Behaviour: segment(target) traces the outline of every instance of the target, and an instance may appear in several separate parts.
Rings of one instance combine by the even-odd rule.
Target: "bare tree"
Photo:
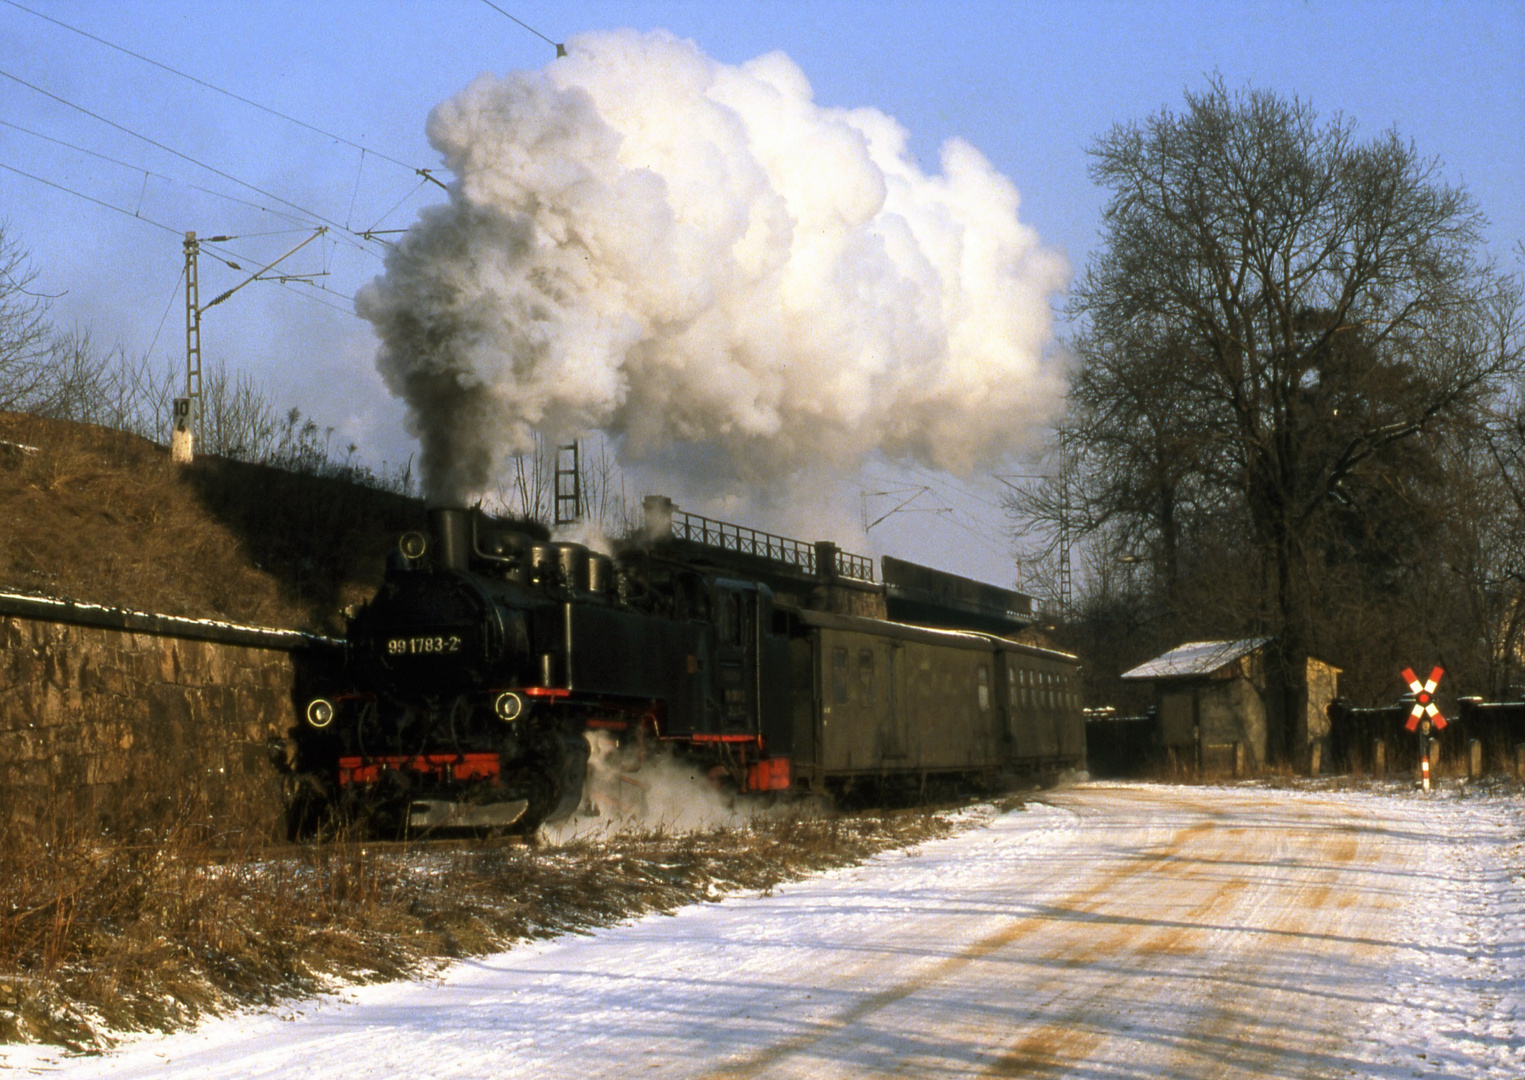
[[[1349,120],[1321,122],[1310,105],[1260,90],[1232,91],[1215,78],[1203,94],[1187,94],[1185,111],[1116,126],[1091,147],[1093,178],[1113,192],[1105,213],[1105,241],[1072,292],[1070,311],[1083,327],[1074,341],[1081,364],[1075,425],[1095,463],[1121,483],[1092,490],[1097,521],[1112,515],[1151,523],[1166,566],[1175,566],[1177,496],[1187,484],[1238,506],[1263,575],[1258,627],[1278,636],[1276,678],[1292,717],[1281,750],[1291,756],[1301,744],[1316,542],[1342,509],[1359,508],[1362,480],[1396,465],[1389,448],[1456,424],[1495,396],[1522,368],[1520,284],[1476,255],[1484,219],[1468,194],[1441,181],[1438,167],[1393,133],[1360,143]]]
[[[26,251],[8,235],[5,225],[0,224],[0,410],[23,410],[29,408],[46,390],[51,371],[53,328],[48,316],[49,297],[33,289],[37,274]]]
[[[606,441],[596,433],[580,441],[579,463],[580,519],[582,528],[594,536],[614,538],[629,533],[635,521],[633,510],[625,492],[623,474]],[[557,450],[537,433],[532,451],[511,457],[490,501],[497,508],[514,516],[541,522],[552,521],[555,511]]]

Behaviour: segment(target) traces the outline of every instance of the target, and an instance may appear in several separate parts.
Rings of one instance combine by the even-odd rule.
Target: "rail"
[[[872,558],[838,550],[834,553],[836,557],[836,570],[837,576],[871,583],[875,581],[873,562]]]
[[[818,553],[830,552],[833,557],[832,570],[837,577],[871,583],[875,581],[873,562],[871,558],[842,551],[829,544],[813,544],[746,527],[718,521],[675,509],[671,513],[671,535],[677,539],[769,560],[793,567],[807,575],[816,576],[818,568]]]

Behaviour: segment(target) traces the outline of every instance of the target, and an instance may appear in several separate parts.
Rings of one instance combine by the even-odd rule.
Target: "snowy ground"
[[[1525,1077],[1525,809],[1520,800],[1447,789],[1435,795],[1085,784],[942,841],[754,896],[743,896],[453,966],[434,981],[366,987],[276,1011],[232,1016],[176,1036],[135,1039],[107,1057],[70,1057],[53,1048],[0,1047],[0,1072],[67,1077],[410,1077],[606,1077],[1057,1076],[1078,1077]]]

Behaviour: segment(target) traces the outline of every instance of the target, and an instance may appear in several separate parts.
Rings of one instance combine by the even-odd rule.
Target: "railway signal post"
[[[1418,731],[1420,736],[1421,772],[1422,789],[1427,792],[1431,790],[1431,730],[1443,730],[1448,723],[1434,702],[1435,689],[1444,673],[1441,667],[1435,666],[1426,681],[1421,683],[1412,669],[1405,669],[1401,674],[1414,696],[1414,703],[1405,728],[1411,732]]]

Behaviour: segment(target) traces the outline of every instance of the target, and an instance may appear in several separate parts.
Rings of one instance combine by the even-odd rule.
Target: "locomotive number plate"
[[[436,635],[431,636],[396,637],[386,639],[385,646],[387,654],[393,656],[416,655],[444,655],[461,653],[463,642],[461,635]]]

